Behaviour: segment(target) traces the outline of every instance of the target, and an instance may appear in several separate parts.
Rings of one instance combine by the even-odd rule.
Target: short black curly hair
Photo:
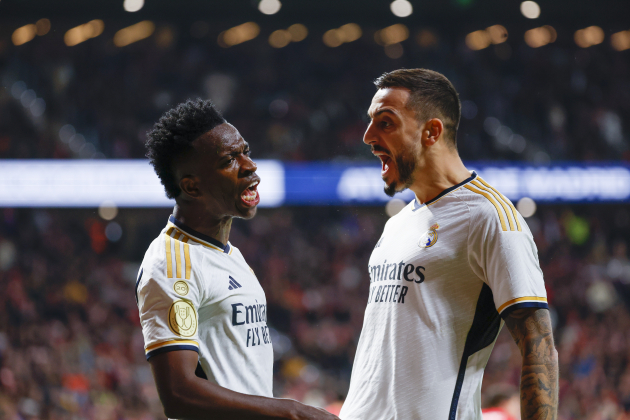
[[[147,151],[146,155],[165,188],[166,195],[170,198],[177,198],[181,192],[173,170],[173,162],[181,155],[192,149],[192,142],[203,134],[226,122],[224,118],[211,101],[199,99],[194,100],[190,99],[163,114],[152,130],[147,133],[147,140],[145,144]]]

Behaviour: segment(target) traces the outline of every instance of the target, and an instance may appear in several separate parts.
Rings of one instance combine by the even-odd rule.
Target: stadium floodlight
[[[359,39],[362,35],[362,31],[359,25],[352,23],[348,23],[338,28],[329,30],[325,32],[323,36],[323,43],[329,47],[334,48],[339,46],[345,43],[353,42]]]
[[[38,36],[42,36],[47,34],[50,31],[51,27],[51,23],[49,19],[43,18],[39,20],[38,20],[35,25],[36,27],[36,31]]]
[[[292,41],[292,37],[289,31],[280,29],[282,30],[277,30],[271,33],[268,40],[270,45],[275,48],[282,48],[288,45]]]
[[[528,218],[534,215],[536,211],[537,206],[534,200],[528,197],[522,197],[517,203],[517,208],[519,212],[524,218]]]
[[[395,0],[390,4],[390,8],[393,14],[398,17],[405,17],[410,16],[413,12],[413,7],[411,3],[407,0]]]
[[[114,37],[114,44],[118,47],[123,47],[146,38],[152,35],[155,30],[155,26],[153,22],[149,21],[143,21],[138,23],[122,29],[117,32]]]
[[[28,42],[32,40],[36,35],[37,29],[35,24],[28,24],[17,29],[13,32],[12,37],[12,41],[14,45],[18,46]]]
[[[611,44],[614,49],[618,51],[622,51],[630,49],[630,30],[626,31],[621,31],[616,33],[611,36]]]
[[[605,37],[604,31],[600,27],[596,26],[592,26],[576,31],[574,35],[574,40],[579,47],[583,48],[587,48],[591,46],[597,45],[602,43]]]
[[[278,0],[261,0],[258,6],[259,11],[263,13],[263,14],[270,15],[276,14],[280,9],[282,5],[280,1]]]
[[[520,8],[521,12],[526,18],[531,19],[535,19],[539,17],[541,12],[540,6],[536,2],[527,0],[521,3]]]
[[[225,48],[240,44],[251,40],[257,37],[260,32],[260,27],[254,22],[247,22],[222,32],[218,35],[218,43],[220,46]]]
[[[65,33],[64,37],[64,41],[67,46],[74,46],[79,44],[89,39],[94,38],[98,36],[103,33],[104,28],[104,24],[102,20],[97,19],[70,29]]]
[[[136,12],[140,10],[144,5],[144,0],[124,0],[123,7],[125,11],[130,12]]]
[[[530,47],[535,48],[541,47],[553,42],[557,39],[557,34],[554,28],[548,25],[538,28],[534,28],[525,32],[524,37],[525,41]]]
[[[396,44],[406,40],[409,36],[409,30],[405,25],[401,24],[395,24],[375,32],[374,38],[376,43],[380,45],[385,46]]]

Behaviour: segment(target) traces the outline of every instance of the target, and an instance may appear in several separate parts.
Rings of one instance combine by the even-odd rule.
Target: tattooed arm
[[[554,344],[550,317],[547,309],[526,308],[514,310],[506,317],[505,322],[523,357],[520,391],[522,420],[556,420],[558,408],[558,357]]]

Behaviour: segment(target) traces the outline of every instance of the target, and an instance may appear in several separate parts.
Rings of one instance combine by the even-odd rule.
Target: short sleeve
[[[470,263],[473,269],[491,289],[497,311],[504,319],[512,310],[529,307],[540,308],[548,308],[547,297],[542,271],[539,264],[536,245],[524,219],[517,212],[513,212],[518,219],[518,224],[514,224],[514,228],[510,229],[509,224],[505,230],[497,219],[496,214],[489,211],[495,209],[485,209],[476,217],[471,217],[471,228],[468,240]]]
[[[169,243],[171,252],[168,256],[164,242],[155,247],[155,255],[145,257],[137,283],[137,295],[139,312],[145,346],[146,360],[155,355],[170,351],[183,350],[191,350],[199,352],[198,335],[198,310],[200,298],[199,290],[192,271],[186,269],[186,264],[190,264],[190,252],[188,243],[170,239]],[[174,252],[182,252],[181,258],[174,258]],[[172,261],[170,267],[165,260],[170,257]],[[163,258],[158,254],[164,253]]]

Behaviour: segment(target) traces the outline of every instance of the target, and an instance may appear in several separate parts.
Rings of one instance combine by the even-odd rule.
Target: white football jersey
[[[254,273],[248,265],[239,250],[228,243],[225,247],[220,241],[190,229],[171,216],[167,225],[150,246],[144,257],[136,286],[136,293],[145,345],[146,358],[168,351],[189,350],[199,352],[199,362],[196,374],[218,385],[245,394],[272,397],[273,365],[273,350],[266,321],[267,315],[266,297]]]
[[[421,206],[416,199],[388,221],[369,261],[370,291],[363,327],[354,362],[349,392],[340,414],[343,420],[482,420],[480,395],[483,372],[505,317],[513,309],[526,307],[547,308],[546,292],[533,237],[524,220],[509,200],[473,172],[470,178],[444,191],[434,199]]]

